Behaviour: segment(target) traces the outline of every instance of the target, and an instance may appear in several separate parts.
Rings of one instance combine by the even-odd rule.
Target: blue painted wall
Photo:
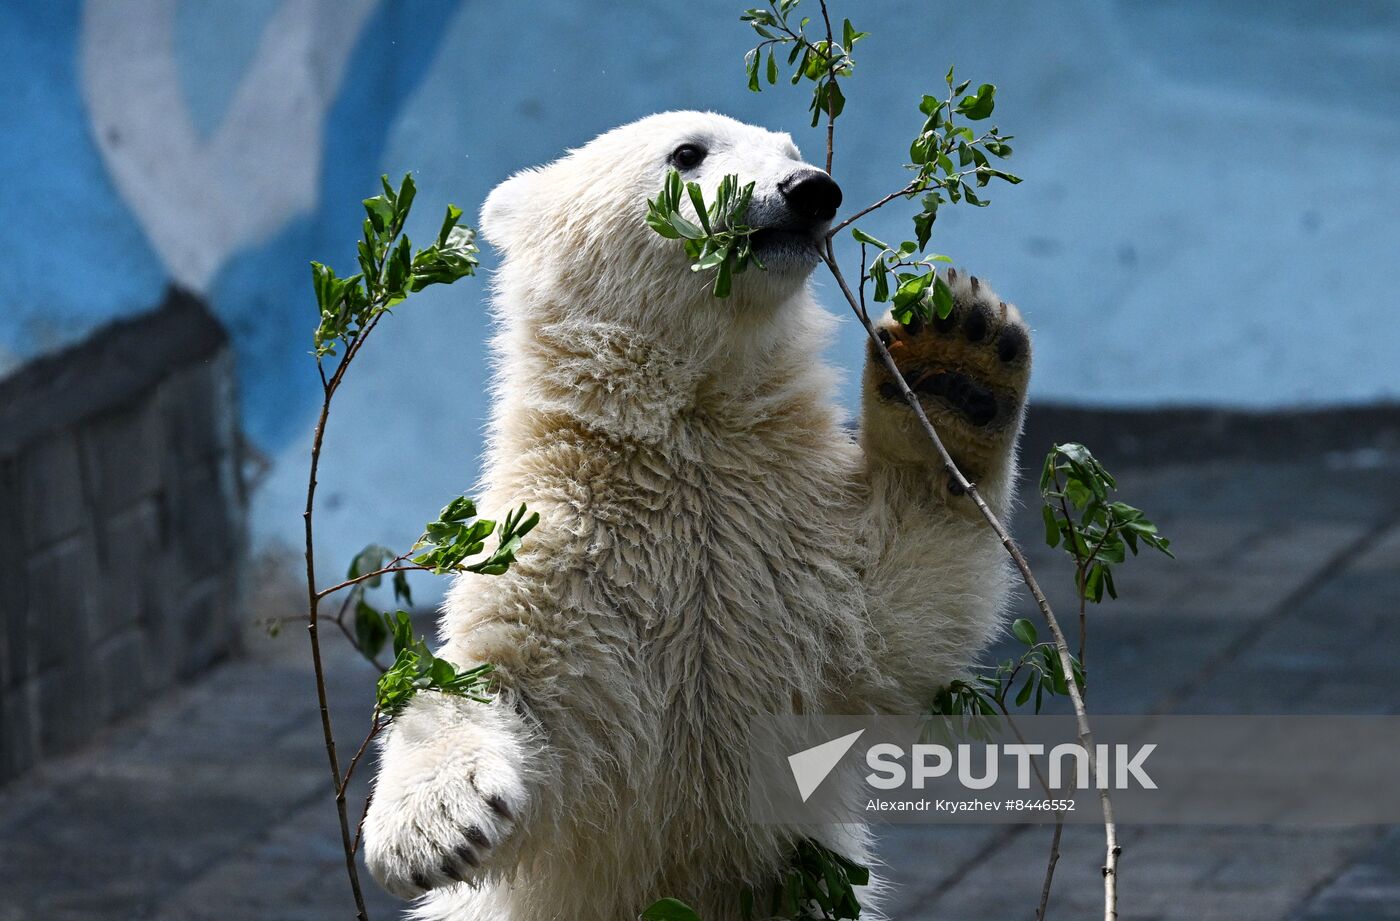
[[[617,124],[663,108],[710,108],[791,132],[813,157],[822,143],[804,119],[805,98],[781,86],[756,96],[743,88],[741,3],[543,0],[525,5],[449,0],[0,0],[0,98],[7,100],[0,166],[10,179],[0,242],[0,368],[74,339],[104,319],[151,306],[171,278],[202,290],[231,329],[239,346],[247,430],[275,462],[255,513],[263,537],[291,536],[314,395],[306,261],[350,264],[361,196],[373,193],[378,173],[417,172],[424,234],[448,198],[473,211],[495,182]],[[989,2],[958,16],[945,4],[866,0],[846,7],[869,32],[838,135],[836,171],[851,203],[873,199],[898,185],[918,87],[936,86],[950,61],[966,76],[1000,84],[997,122],[1018,136],[1013,167],[1027,182],[997,191],[990,210],[947,213],[935,241],[1022,306],[1038,335],[1034,396],[1098,404],[1201,403],[1266,407],[1385,399],[1400,396],[1400,327],[1393,314],[1400,273],[1400,6],[1379,0],[1172,5],[1092,0]],[[370,539],[405,541],[447,493],[471,486],[484,416],[482,283],[470,280],[402,310],[361,367],[333,432],[325,494],[332,555]],[[860,359],[858,332],[847,323],[828,358],[852,370]],[[902,237],[905,218],[889,212],[868,223],[872,233]]]

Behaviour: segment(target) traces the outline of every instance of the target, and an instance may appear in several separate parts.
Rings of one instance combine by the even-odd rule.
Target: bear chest
[[[655,457],[639,459],[631,473],[598,509],[598,558],[612,608],[631,621],[638,645],[638,665],[662,707],[691,713],[705,723],[746,721],[753,712],[790,712],[795,700],[820,697],[832,657],[853,653],[860,596],[849,554],[854,542],[843,494],[847,486],[840,465],[765,464],[731,452],[716,463],[661,463]]]

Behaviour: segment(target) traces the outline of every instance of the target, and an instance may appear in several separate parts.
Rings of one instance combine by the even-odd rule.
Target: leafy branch
[[[822,9],[825,38],[810,40],[806,31],[811,22],[811,17],[802,17],[794,27],[789,15],[801,0],[769,0],[767,8],[748,9],[740,18],[752,27],[761,40],[745,57],[749,90],[761,93],[759,69],[766,48],[767,52],[765,75],[770,86],[776,84],[779,71],[775,55],[777,48],[789,45],[787,66],[794,67],[789,81],[794,85],[806,80],[813,83],[811,104],[812,127],[816,127],[824,115],[828,119],[827,172],[832,169],[834,121],[844,110],[846,100],[837,79],[851,76],[855,65],[851,53],[857,43],[870,34],[856,30],[849,19],[844,20],[841,41],[836,43],[825,4]]]
[[[421,691],[431,690],[463,697],[482,703],[490,703],[486,681],[494,667],[489,663],[459,670],[451,663],[433,655],[422,638],[414,635],[410,615],[402,610],[393,614],[392,631],[395,663],[381,675],[376,686],[377,710],[391,719],[399,714],[412,698]]]
[[[414,636],[410,616],[402,610],[384,614],[368,601],[367,593],[390,578],[395,602],[412,606],[407,571],[502,573],[510,567],[523,537],[539,520],[522,505],[502,521],[495,550],[476,563],[465,560],[485,550],[485,539],[498,529],[495,522],[475,518],[475,504],[464,497],[456,498],[428,528],[414,549],[399,555],[377,544],[364,548],[350,564],[345,581],[319,589],[315,568],[315,496],[324,437],[334,398],[352,364],[382,317],[417,291],[473,275],[478,262],[474,231],[458,224],[462,211],[450,203],[433,243],[419,250],[403,232],[417,192],[411,175],[406,175],[397,189],[381,176],[382,194],[363,200],[365,215],[357,248],[358,273],[342,277],[324,263],[311,262],[313,286],[319,313],[312,350],[322,385],[322,402],[312,441],[304,518],[308,632],[324,742],[332,778],[347,873],[359,921],[368,921],[355,855],[360,843],[363,817],[352,839],[346,805],[347,788],[371,741],[417,693],[428,690],[487,701],[489,663],[463,669],[433,655],[422,638]],[[332,619],[353,646],[381,670],[371,728],[342,773],[328,702],[319,631],[322,601],[341,591],[347,592]],[[379,666],[377,656],[391,636],[395,659],[388,667]],[[353,631],[346,621],[353,611]]]
[[[1086,603],[1102,603],[1105,593],[1116,600],[1118,594],[1113,579],[1113,566],[1124,562],[1129,551],[1137,556],[1140,543],[1171,557],[1170,543],[1142,511],[1121,501],[1110,501],[1109,493],[1118,487],[1115,480],[1083,444],[1054,445],[1044,461],[1039,487],[1044,503],[1042,510],[1047,544],[1052,548],[1062,545],[1074,560],[1080,620],[1079,658],[1083,659],[1086,640]]]
[[[1034,700],[1034,712],[1040,714],[1047,695],[1069,696],[1068,678],[1054,644],[1040,641],[1035,625],[1027,619],[1019,618],[1012,623],[1011,633],[1027,647],[1019,657],[1004,660],[971,680],[956,679],[936,692],[929,713],[938,716],[987,716],[1008,715],[1011,704],[1019,708]],[[1082,694],[1085,684],[1085,674],[1080,660],[1072,658],[1070,673]],[[1014,698],[1010,696],[1018,678],[1025,675]]]
[[[694,182],[684,182],[685,193],[694,210],[698,224],[682,215],[682,178],[675,168],[669,170],[663,187],[655,200],[648,200],[647,224],[663,237],[683,240],[685,252],[693,260],[692,271],[698,272],[714,269],[716,273],[711,293],[718,298],[726,298],[731,291],[733,275],[742,273],[752,264],[765,268],[753,249],[752,236],[758,230],[747,225],[746,218],[755,185],[752,181],[741,187],[735,175],[724,176],[717,189],[714,202],[706,206],[701,188]]]

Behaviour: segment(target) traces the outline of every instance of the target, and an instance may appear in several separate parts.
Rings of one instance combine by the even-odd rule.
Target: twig
[[[1050,851],[1040,899],[1036,913],[1036,921],[1044,921],[1046,914],[1055,870],[1060,854],[1060,844],[1064,825],[1062,812],[1057,818],[1052,838]]]
[[[826,0],[820,0],[820,8],[825,27],[826,41],[825,55],[828,61],[827,125],[826,132],[826,155],[825,170],[829,175],[832,171],[834,156],[834,124],[836,116],[832,91],[836,86],[836,59],[833,53],[834,38]],[[849,55],[849,48],[844,51]]]
[[[349,579],[318,592],[318,598],[323,599],[337,592],[355,585],[387,574],[416,571],[431,571],[431,567],[416,565],[402,566],[397,564],[407,557],[409,553],[405,553],[393,561],[386,567]]]
[[[371,787],[366,796],[366,800],[359,820],[357,824],[356,831],[352,846],[352,851],[357,853],[362,843],[363,829],[369,809],[373,802],[374,788]]]
[[[1064,823],[1064,810],[1056,809],[1056,821],[1051,843],[1050,853],[1036,914],[1036,921],[1044,921],[1052,886],[1054,873],[1060,854],[1060,844]],[[1002,695],[994,699],[1020,744],[1025,745],[1026,741],[1005,703],[1005,689]],[[1032,758],[1030,762],[1040,784],[1048,799],[1055,799],[1054,794],[1038,763]],[[1008,691],[1014,681],[1015,670],[1005,683],[1004,688]]]
[[[353,756],[341,781],[339,788],[339,796],[343,798],[352,778],[355,769],[365,754],[370,743],[387,724],[387,720],[381,721],[377,707],[372,717],[372,727]]]
[[[308,628],[321,723],[333,786],[337,792],[336,805],[347,872],[359,921],[369,921],[361,889],[341,783],[341,775],[328,703],[324,670],[320,647],[318,624],[321,595],[316,590],[314,555],[314,503],[320,455],[333,396],[353,352],[353,347],[347,353],[328,382],[313,439],[304,518],[305,548],[308,601]]]
[[[844,220],[835,225],[826,233],[825,237],[829,242],[838,233],[858,220],[889,203],[897,198],[908,195],[917,190],[917,183],[909,183],[911,184],[896,192],[889,194]]]
[[[1067,688],[1075,713],[1079,742],[1088,753],[1094,751],[1092,734],[1082,696],[1076,682],[1068,643],[1062,628],[1023,554],[1005,527],[987,504],[976,487],[960,471],[876,331],[867,312],[862,310],[836,262],[830,236],[825,242],[822,258],[866,332],[882,362],[934,448],[950,481],[973,502],[1012,559],[1050,629],[1065,676]],[[1106,789],[1100,789],[1100,797],[1104,818],[1107,857],[1103,869],[1105,884],[1105,921],[1116,920],[1116,880],[1119,849],[1110,796]]]

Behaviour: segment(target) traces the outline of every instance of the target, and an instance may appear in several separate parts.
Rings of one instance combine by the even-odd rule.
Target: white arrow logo
[[[865,730],[860,730],[788,756],[789,763],[802,800],[804,804],[839,762]]]

